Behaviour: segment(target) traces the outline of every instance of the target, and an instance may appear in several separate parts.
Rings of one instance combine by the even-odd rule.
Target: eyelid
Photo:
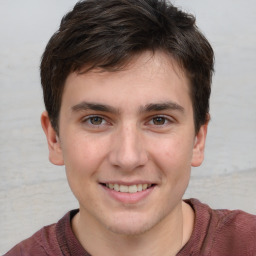
[[[155,114],[157,115],[150,116],[148,119],[147,123],[151,122],[151,120],[152,122],[154,118],[159,118],[157,117],[163,118],[168,122],[166,125],[166,123],[162,125],[158,125],[152,124],[152,125],[160,127],[162,127],[172,123],[174,123],[175,119],[173,117],[162,114]]]
[[[82,118],[81,121],[83,124],[86,123],[90,126],[92,127],[96,127],[103,126],[110,123],[105,116],[97,114],[90,114],[92,115],[88,115]],[[92,124],[88,122],[91,118],[93,118],[96,117],[102,118],[103,122],[103,124],[95,125]]]

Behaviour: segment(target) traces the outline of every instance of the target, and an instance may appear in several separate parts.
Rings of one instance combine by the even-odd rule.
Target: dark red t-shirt
[[[193,207],[195,214],[195,225],[190,239],[184,247],[180,251],[176,256],[256,256],[256,216],[244,212],[239,210],[232,211],[228,210],[212,210],[208,205],[200,203],[197,199],[184,200]],[[36,233],[31,237],[18,244],[4,256],[61,256],[90,256],[78,241],[71,229],[71,219],[79,210],[73,210],[65,215],[59,222],[43,228]]]

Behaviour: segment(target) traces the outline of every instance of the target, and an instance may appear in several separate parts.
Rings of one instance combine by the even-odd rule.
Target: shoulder
[[[57,223],[46,226],[41,229],[29,238],[21,242],[3,256],[30,256],[34,255],[39,256],[61,256],[63,255],[62,251],[62,247],[65,247],[66,240],[66,235],[72,233],[70,222],[72,216],[76,214],[79,210],[74,210],[65,214]]]
[[[213,210],[213,214],[216,214],[218,221],[219,219],[217,228],[219,229],[223,229],[229,228],[242,231],[255,233],[256,231],[256,215],[253,215],[240,210]]]
[[[202,203],[196,199],[185,200],[189,203],[194,210],[197,218],[204,219],[209,221],[208,226],[212,224],[215,228],[216,232],[221,231],[223,232],[227,230],[229,232],[234,230],[244,232],[255,235],[256,231],[256,215],[250,214],[241,210],[216,209],[212,209],[206,204]]]
[[[196,229],[200,231],[201,235],[204,234],[202,241],[201,247],[206,249],[207,247],[207,252],[211,252],[212,255],[256,255],[256,215],[253,215],[240,210],[235,210],[219,209],[215,210],[210,208],[209,206],[198,201],[198,200],[193,199],[188,201],[194,210],[196,215],[196,223],[200,223],[200,226]]]
[[[18,244],[5,254],[4,256],[28,256],[35,255],[39,256],[60,255],[62,255],[58,253],[57,247],[57,242],[55,233],[56,224],[51,224],[53,225],[46,226],[41,229],[35,233],[35,234],[23,241]]]
[[[213,210],[213,215],[215,215],[217,220],[216,225],[214,238],[214,242],[216,245],[222,242],[219,240],[226,241],[226,244],[231,243],[234,245],[234,248],[244,248],[244,250],[248,250],[253,249],[253,252],[256,253],[256,215],[253,215],[240,210],[232,210],[234,211],[226,210]]]

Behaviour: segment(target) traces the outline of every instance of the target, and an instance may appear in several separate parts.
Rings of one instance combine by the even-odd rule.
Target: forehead
[[[125,102],[128,104],[138,103],[139,102],[145,105],[154,102],[175,100],[180,104],[189,98],[189,81],[185,73],[174,59],[166,54],[161,52],[152,53],[146,52],[132,58],[130,62],[123,67],[122,70],[114,71],[107,71],[96,69],[89,71],[90,72],[71,73],[67,78],[64,89],[62,103],[69,101],[98,101],[101,103],[114,104]]]

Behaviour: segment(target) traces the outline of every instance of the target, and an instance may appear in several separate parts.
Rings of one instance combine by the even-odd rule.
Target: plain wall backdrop
[[[0,0],[0,201],[1,219],[0,242],[0,255],[4,253],[18,242],[26,238],[43,226],[58,221],[68,210],[79,207],[67,184],[64,167],[57,167],[50,164],[48,160],[48,151],[46,141],[40,123],[40,114],[44,109],[39,77],[39,65],[42,52],[51,35],[57,30],[61,17],[77,2],[73,0],[40,0],[8,1]],[[205,162],[201,167],[192,169],[191,183],[184,197],[195,197],[215,208],[241,209],[256,214],[256,86],[255,82],[256,64],[256,2],[252,0],[243,1],[237,0],[214,1],[210,0],[177,0],[173,2],[183,9],[196,15],[198,25],[211,43],[215,51],[216,57],[215,75],[213,80],[211,104],[211,113],[212,119],[209,126]]]

